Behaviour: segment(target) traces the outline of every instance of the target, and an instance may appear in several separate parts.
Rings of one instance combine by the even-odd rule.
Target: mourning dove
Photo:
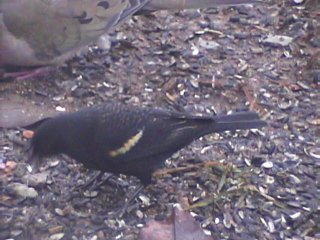
[[[141,10],[151,11],[169,9],[177,10],[180,9],[201,8],[225,5],[253,4],[258,2],[258,0],[0,0],[0,67],[11,66],[24,66],[28,67],[53,65],[61,63],[74,56],[74,54],[107,32],[113,27],[127,19],[127,18]]]

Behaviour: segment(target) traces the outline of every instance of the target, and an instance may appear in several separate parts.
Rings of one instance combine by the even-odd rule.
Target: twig
[[[167,175],[167,174],[171,174],[184,171],[189,171],[195,169],[204,168],[208,168],[216,166],[224,166],[224,164],[216,161],[211,161],[209,162],[201,163],[193,165],[190,166],[173,168],[161,170],[156,171],[153,175],[156,177]]]

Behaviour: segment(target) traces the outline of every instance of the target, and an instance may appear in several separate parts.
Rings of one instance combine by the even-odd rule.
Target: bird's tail
[[[162,1],[156,0],[152,0],[142,8],[142,11],[146,11],[167,10],[174,10],[193,9],[197,9],[213,7],[222,6],[232,6],[236,5],[253,4],[262,3],[262,1],[260,0],[160,0]]]
[[[260,128],[264,126],[266,126],[266,122],[260,119],[258,114],[254,112],[238,112],[228,115],[215,116],[214,119],[213,117],[214,123],[211,130],[213,132],[215,132],[232,131],[240,129],[251,129]]]

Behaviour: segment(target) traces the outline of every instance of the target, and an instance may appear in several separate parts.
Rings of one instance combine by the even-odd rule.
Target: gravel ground
[[[144,16],[136,16],[115,30],[110,37],[111,48],[102,50],[92,45],[87,54],[75,58],[49,75],[25,81],[4,81],[0,83],[0,96],[18,96],[23,103],[41,107],[43,114],[58,109],[74,110],[104,102],[115,101],[199,113],[213,114],[246,109],[257,111],[268,124],[265,129],[211,135],[202,138],[173,156],[155,176],[153,184],[144,189],[127,213],[121,219],[113,215],[124,203],[126,197],[139,184],[135,178],[114,176],[96,189],[87,190],[81,187],[95,172],[88,170],[65,156],[55,156],[44,163],[39,174],[29,173],[25,162],[27,155],[17,140],[23,140],[20,128],[0,129],[0,239],[137,239],[139,231],[149,219],[163,219],[170,214],[173,204],[180,203],[188,209],[203,229],[215,239],[320,239],[319,213],[320,147],[320,90],[320,3],[316,0],[301,4],[290,1],[252,7],[248,6],[200,11],[159,12]],[[2,99],[0,110],[13,103]]]

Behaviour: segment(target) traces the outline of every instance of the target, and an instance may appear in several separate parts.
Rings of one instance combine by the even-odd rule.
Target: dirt
[[[265,4],[253,7],[247,6],[199,11],[159,12],[144,16],[135,16],[110,34],[111,48],[104,51],[92,45],[87,53],[76,57],[64,65],[56,68],[49,74],[34,79],[6,81],[0,82],[0,96],[18,96],[24,102],[41,108],[43,114],[59,109],[71,111],[105,102],[120,101],[128,104],[157,107],[194,113],[217,114],[230,111],[247,110],[257,111],[269,125],[263,129],[211,135],[198,140],[169,159],[154,179],[153,184],[145,188],[122,219],[113,214],[124,204],[126,197],[139,183],[134,177],[116,176],[92,191],[81,187],[95,172],[88,170],[73,160],[61,155],[50,158],[42,165],[40,180],[31,183],[32,176],[26,163],[27,155],[21,144],[25,143],[21,128],[0,128],[0,239],[137,239],[139,231],[149,219],[163,219],[169,216],[173,205],[177,203],[183,204],[207,233],[218,239],[320,239],[319,213],[320,147],[320,95],[319,91],[320,73],[320,15],[318,1],[296,4],[292,1],[277,4]],[[23,188],[22,193],[16,193],[17,186]]]

